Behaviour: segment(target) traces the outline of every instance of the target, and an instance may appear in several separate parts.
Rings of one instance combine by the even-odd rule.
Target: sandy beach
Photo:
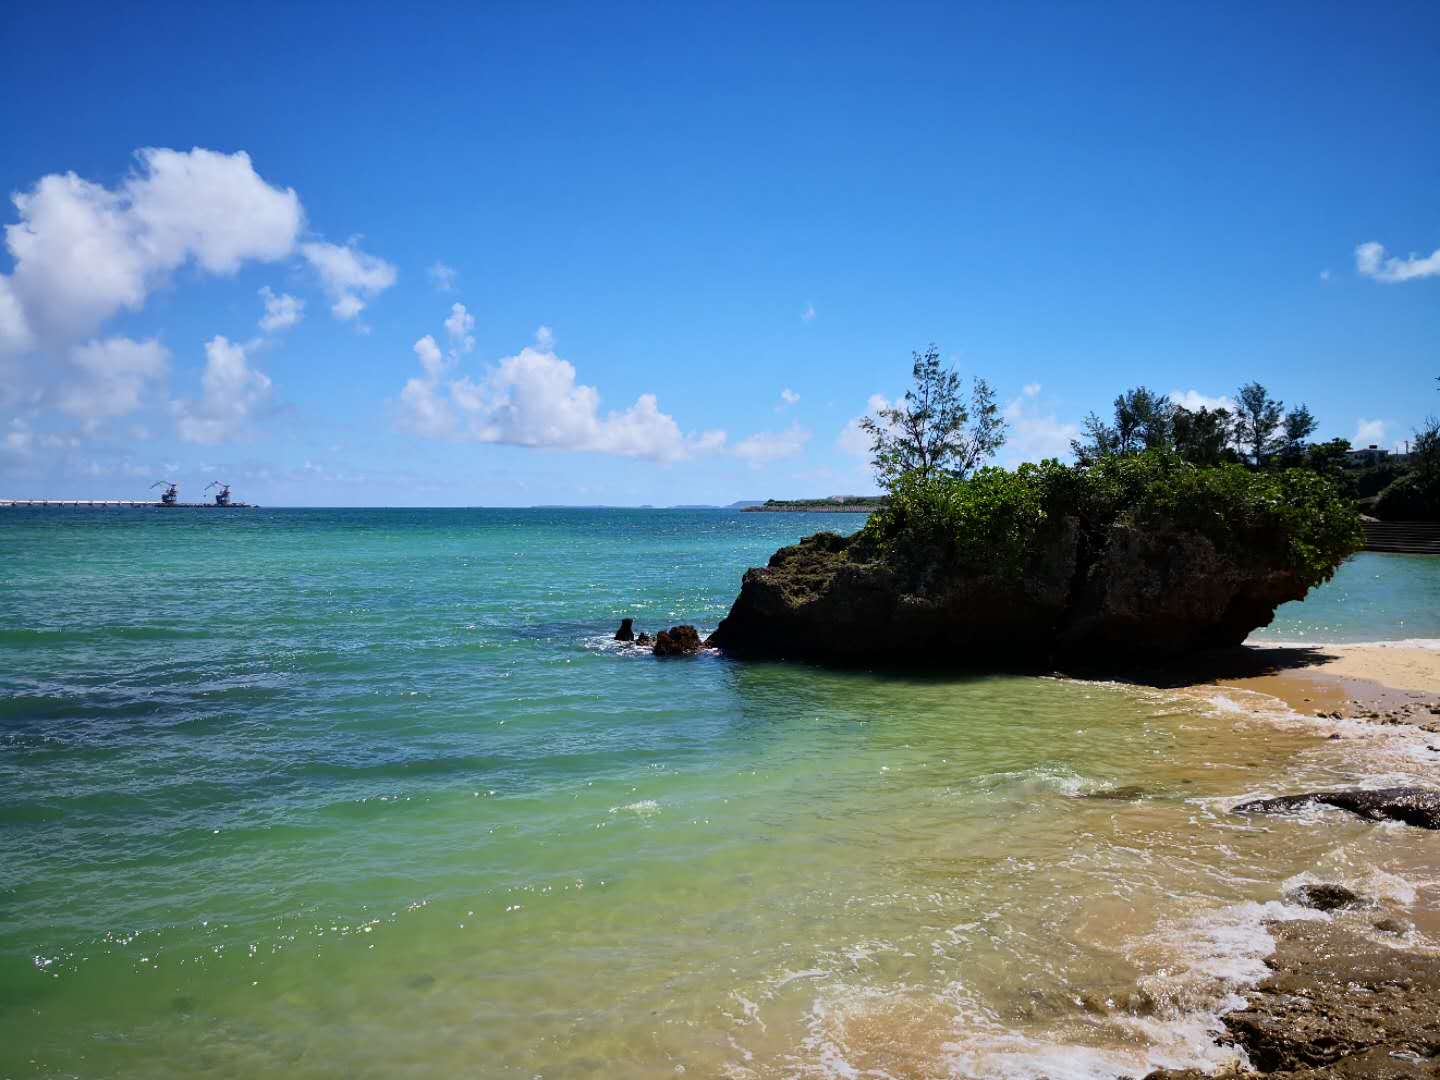
[[[1219,686],[1244,690],[1276,697],[1301,714],[1319,714],[1414,723],[1432,730],[1440,726],[1440,641],[1419,641],[1332,645],[1308,644],[1247,644],[1236,649],[1218,651],[1147,675],[1140,680],[1173,688]]]

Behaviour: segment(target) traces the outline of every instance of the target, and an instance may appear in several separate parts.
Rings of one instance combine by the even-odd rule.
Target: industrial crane
[[[151,489],[158,487],[165,487],[160,499],[161,505],[168,506],[176,506],[178,499],[178,483],[169,481],[159,481],[151,485]]]
[[[218,487],[221,489],[215,496],[215,505],[218,507],[226,507],[230,506],[230,484],[218,481],[213,481],[203,490],[208,491],[213,487]]]

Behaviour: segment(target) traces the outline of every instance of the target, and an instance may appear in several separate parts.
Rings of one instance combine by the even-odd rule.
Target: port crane
[[[218,507],[227,507],[231,506],[230,485],[219,481],[213,481],[203,490],[208,491],[212,488],[219,487],[220,489],[215,496],[215,505]]]
[[[165,506],[175,506],[178,501],[178,483],[169,481],[158,481],[151,485],[151,489],[158,487],[162,487],[165,489],[162,493],[160,499],[161,504]]]

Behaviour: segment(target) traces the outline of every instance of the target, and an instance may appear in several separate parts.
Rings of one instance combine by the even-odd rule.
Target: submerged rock
[[[638,647],[642,647],[652,645],[652,639],[647,633],[641,632],[634,640],[634,644]]]
[[[1234,808],[1237,813],[1287,813],[1325,805],[1344,810],[1371,821],[1393,820],[1426,829],[1440,829],[1440,791],[1416,787],[1398,787],[1383,789],[1304,793],[1248,802]]]
[[[1328,883],[1307,883],[1291,891],[1287,897],[1300,905],[1322,911],[1331,911],[1346,908],[1360,906],[1366,903],[1365,899],[1344,886]]]
[[[1149,793],[1145,788],[1139,785],[1125,785],[1094,791],[1087,794],[1086,798],[1098,800],[1133,801],[1145,798]]]
[[[614,636],[614,640],[622,642],[631,642],[635,640],[635,635],[633,627],[633,618],[624,618]]]
[[[864,532],[848,538],[822,532],[776,552],[766,567],[747,570],[733,608],[707,642],[734,655],[804,658],[843,663],[922,663],[969,667],[987,663],[1036,668],[1063,664],[1115,670],[1208,648],[1238,645],[1255,629],[1269,623],[1278,604],[1303,598],[1308,586],[1296,573],[1262,557],[1223,556],[1209,539],[1197,532],[1144,530],[1116,524],[1097,536],[1085,532],[1075,518],[1051,522],[1029,547],[1020,570],[954,570],[938,552],[882,552]]]
[[[658,657],[691,655],[699,651],[702,646],[701,640],[694,626],[689,625],[673,626],[667,631],[660,631],[656,636],[653,647],[653,654]]]

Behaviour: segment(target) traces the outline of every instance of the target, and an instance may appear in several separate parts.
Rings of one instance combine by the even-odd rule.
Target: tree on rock
[[[1276,436],[1283,423],[1283,402],[1270,397],[1266,388],[1257,382],[1251,382],[1240,388],[1237,394],[1236,413],[1234,424],[1234,436],[1238,445],[1251,456],[1252,463],[1257,467],[1263,464],[1265,459],[1282,445],[1282,440]]]
[[[913,384],[901,401],[861,420],[861,427],[872,439],[872,461],[878,480],[887,485],[912,472],[923,478],[942,475],[964,478],[1004,444],[1007,424],[996,404],[993,391],[984,378],[974,378],[967,404],[959,374],[941,366],[939,349],[932,343],[923,354],[913,353]]]

